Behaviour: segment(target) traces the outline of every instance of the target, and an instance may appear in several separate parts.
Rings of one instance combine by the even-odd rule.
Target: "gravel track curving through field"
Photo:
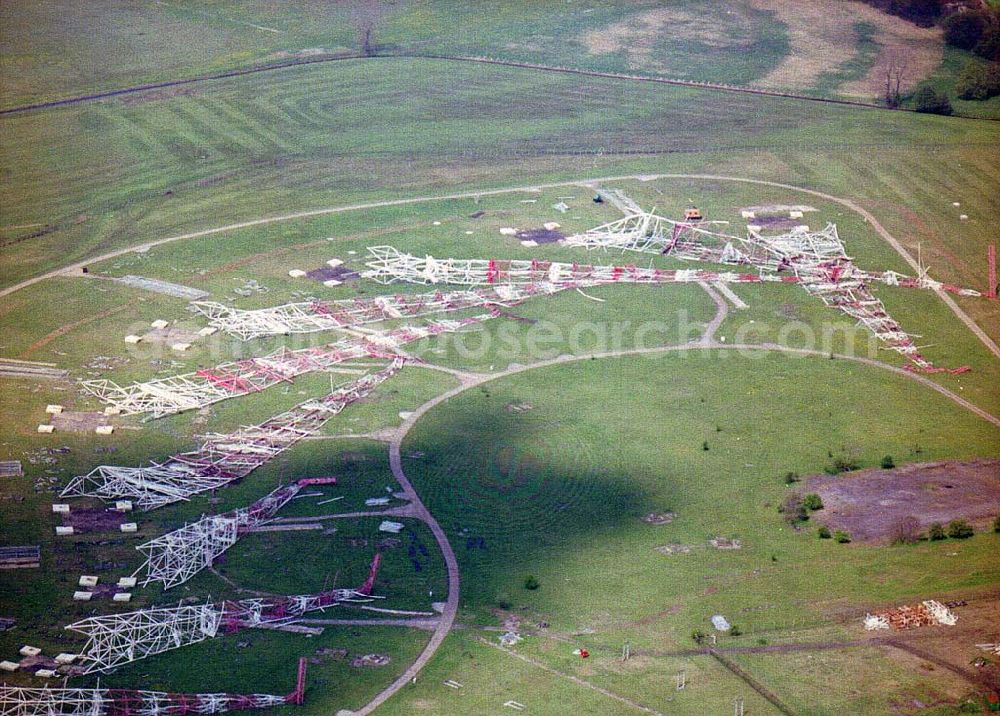
[[[492,374],[464,374],[460,385],[433,398],[414,410],[395,432],[390,441],[390,465],[394,476],[402,486],[413,507],[412,516],[422,520],[429,526],[444,556],[448,577],[448,597],[431,639],[418,657],[404,673],[366,705],[353,713],[360,716],[370,713],[414,679],[436,652],[452,627],[457,613],[460,588],[460,577],[457,559],[444,531],[433,517],[406,476],[401,459],[401,445],[408,433],[427,412],[455,396],[480,385],[531,370],[596,358],[611,358],[699,350],[767,351],[828,358],[830,354],[820,351],[793,348],[772,344],[755,345],[741,344],[723,344],[713,340],[710,333],[725,317],[728,308],[722,298],[706,287],[717,306],[717,312],[702,338],[689,344],[623,350],[581,355],[565,355],[527,365],[517,365]],[[833,354],[836,359],[851,361],[888,371],[926,386],[1000,428],[1000,419],[923,376],[868,358]],[[416,364],[422,368],[437,369],[431,364]]]
[[[576,185],[631,180],[683,179],[735,182],[774,187],[807,194],[841,205],[862,216],[875,230],[915,271],[919,271],[919,264],[906,250],[878,221],[871,213],[853,201],[815,190],[778,182],[748,178],[706,174],[682,174],[662,173],[622,175],[474,191],[373,202],[303,211],[232,224],[173,236],[114,251],[47,272],[0,290],[0,298],[48,278],[80,272],[87,264],[107,260],[135,251],[142,251],[176,241],[213,235],[224,232],[296,219],[384,207],[530,191]],[[1000,358],[1000,347],[943,291],[937,290],[936,294],[994,356]]]
[[[716,304],[717,312],[698,341],[689,344],[625,350],[583,355],[565,355],[527,365],[514,366],[494,374],[472,374],[443,369],[460,377],[462,384],[422,404],[391,435],[389,445],[390,468],[410,502],[409,516],[423,521],[432,532],[445,560],[448,579],[448,594],[441,616],[436,620],[431,638],[415,661],[391,684],[354,713],[363,716],[371,713],[415,678],[440,647],[454,623],[458,608],[460,589],[460,577],[457,559],[444,531],[423,503],[405,474],[401,459],[401,443],[422,416],[441,403],[473,387],[529,370],[594,358],[608,358],[692,350],[734,350],[782,352],[792,354],[830,357],[827,353],[772,344],[723,344],[715,341],[714,334],[725,318],[728,310],[724,299],[706,284],[705,289]],[[869,212],[852,201],[818,191],[772,181],[704,174],[633,174],[439,195],[416,197],[310,210],[227,225],[159,239],[138,246],[118,250],[39,275],[0,291],[0,298],[48,278],[79,272],[87,264],[177,241],[208,236],[229,231],[302,218],[375,208],[530,191],[591,183],[602,183],[626,180],[647,180],[666,179],[728,181],[775,187],[803,193],[837,203],[863,216],[888,243],[916,270],[918,264],[905,249]],[[1000,419],[924,376],[873,359],[835,354],[836,359],[852,361],[888,371],[920,383],[1000,428]],[[948,306],[994,355],[1000,358],[1000,349],[949,297],[938,292]]]

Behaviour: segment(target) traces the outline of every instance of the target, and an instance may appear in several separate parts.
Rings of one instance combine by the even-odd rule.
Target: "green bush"
[[[537,590],[540,586],[540,582],[536,577],[532,575],[528,575],[524,581],[524,588],[528,590]]]
[[[832,466],[826,468],[826,473],[833,475],[845,472],[849,472],[859,469],[859,465],[855,460],[851,459],[838,457],[839,458],[834,459]]]
[[[811,493],[804,496],[802,504],[805,508],[812,511],[823,509],[824,506],[821,497],[815,493]]]
[[[912,98],[912,104],[914,111],[922,113],[929,113],[945,115],[950,115],[953,111],[950,101],[946,95],[939,92],[930,86],[924,85],[915,92]]]
[[[880,465],[882,469],[887,469],[885,470],[894,469],[895,465],[893,457],[891,455],[887,455],[882,458]]]
[[[830,539],[832,536],[831,532],[829,528],[825,526],[820,526],[817,531],[818,537],[821,539]]]
[[[778,508],[778,511],[784,515],[785,521],[794,526],[798,522],[808,520],[808,512],[799,494],[793,492],[789,494]]]
[[[789,485],[800,481],[799,473],[790,471],[785,473],[784,480],[785,484]]]
[[[703,451],[707,451],[710,449],[707,441],[703,441],[702,448]]]
[[[972,11],[962,11],[953,14],[946,18],[942,24],[945,42],[950,45],[961,49],[972,50],[980,41],[989,24],[989,16],[982,12]]]
[[[949,523],[947,532],[949,537],[957,539],[964,539],[970,537],[974,534],[974,529],[964,520],[958,519],[952,521]]]
[[[997,515],[994,520],[993,523],[993,531],[996,533],[1000,533],[1000,515]]]
[[[696,644],[701,645],[707,639],[706,635],[703,631],[695,629],[692,633],[691,638]]]
[[[1000,94],[1000,63],[995,62],[987,64],[975,61],[966,64],[959,75],[955,87],[956,95],[962,99],[977,101],[985,100]]]
[[[946,539],[947,536],[944,527],[939,523],[932,523],[928,529],[928,538],[932,541],[937,541]]]
[[[840,543],[850,543],[851,539],[850,535],[845,531],[839,530],[833,533],[833,538],[835,542]]]
[[[729,633],[730,633],[731,636],[738,636],[742,635],[742,631],[738,626],[734,625],[732,625]]]
[[[994,24],[985,31],[973,51],[977,55],[991,61],[1000,61],[1000,24]]]

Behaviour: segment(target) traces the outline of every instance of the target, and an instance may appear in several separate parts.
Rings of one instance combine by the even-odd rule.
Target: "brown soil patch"
[[[730,47],[735,42],[714,23],[710,13],[703,14],[676,8],[658,8],[638,13],[627,19],[600,29],[591,31],[582,36],[582,42],[591,55],[604,55],[624,50],[631,69],[654,69],[664,71],[669,70],[663,63],[653,59],[653,53],[656,43],[667,35],[680,36],[700,42],[711,47]],[[678,73],[682,73],[682,68],[677,68]]]
[[[741,541],[736,539],[731,539],[720,537],[709,540],[709,545],[717,549],[724,550],[736,550],[741,549],[742,545]]]
[[[656,547],[655,550],[660,553],[665,555],[684,554],[688,554],[692,551],[692,547],[688,545],[673,543]]]
[[[520,240],[528,240],[533,241],[539,244],[546,244],[555,243],[565,238],[565,235],[559,231],[542,228],[536,228],[517,232],[516,237]]]
[[[1000,512],[1000,459],[980,459],[969,461],[949,461],[908,465],[892,470],[872,469],[839,476],[813,476],[806,481],[808,489],[821,495],[825,508],[815,514],[815,519],[833,529],[841,529],[850,533],[855,540],[872,541],[887,541],[891,538],[894,525],[904,517],[914,516],[924,530],[933,522],[946,523],[951,520],[962,518],[982,527]]]
[[[57,414],[51,416],[51,424],[55,426],[56,430],[62,432],[93,432],[96,427],[107,424],[107,418],[100,412],[91,412],[65,411],[61,413]]]
[[[182,328],[174,326],[161,329],[152,329],[142,336],[142,341],[149,344],[168,345],[172,345],[176,343],[195,343],[200,337],[197,331]]]
[[[665,512],[661,513],[653,512],[643,516],[642,521],[648,524],[657,525],[669,524],[675,519],[676,515],[672,512]]]
[[[324,266],[307,272],[306,276],[311,279],[319,281],[337,280],[342,282],[355,280],[360,278],[360,273],[343,265],[334,267]]]
[[[943,46],[940,29],[918,27],[900,18],[883,13],[866,4],[852,0],[834,0],[822,3],[805,3],[794,0],[749,0],[758,9],[773,12],[777,18],[788,26],[791,48],[789,56],[776,68],[756,84],[761,87],[802,90],[812,88],[819,76],[854,56],[856,39],[853,23],[865,22],[880,28],[875,39],[880,45],[878,57],[866,77],[838,88],[840,93],[861,97],[878,97],[882,70],[893,57],[903,57],[907,67],[901,89],[905,91],[932,73],[942,60]]]
[[[85,531],[107,531],[118,530],[120,525],[131,520],[121,511],[99,508],[92,509],[75,509],[62,514],[62,525],[71,526],[78,530]]]

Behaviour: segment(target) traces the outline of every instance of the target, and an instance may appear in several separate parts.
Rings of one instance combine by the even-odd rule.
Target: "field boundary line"
[[[574,675],[563,672],[540,661],[493,643],[481,637],[477,637],[477,641],[486,646],[491,647],[531,665],[581,686],[588,688],[640,711],[658,716],[664,716],[661,712],[603,688]]]
[[[786,716],[797,716],[795,712],[785,704],[772,692],[738,664],[714,649],[709,649],[708,653],[723,666],[749,686],[753,690],[765,699]]]
[[[334,55],[328,54],[268,64],[256,65],[172,80],[165,80],[41,101],[0,109],[1,116],[90,102],[102,99],[183,85],[207,82],[312,65],[351,60],[364,61],[389,60],[424,60],[483,64],[552,73],[570,74],[636,82],[643,82],[659,84],[827,103],[887,111],[915,111],[907,108],[890,108],[879,104],[841,98],[825,97],[721,83],[577,68],[481,56],[410,52],[403,51],[369,55],[355,53]],[[259,29],[274,30],[250,25]]]

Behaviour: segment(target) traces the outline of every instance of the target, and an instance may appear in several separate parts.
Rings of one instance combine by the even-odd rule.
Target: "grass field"
[[[100,408],[74,381],[105,376],[121,384],[182,373],[279,348],[322,345],[340,336],[328,333],[240,341],[221,335],[196,340],[188,353],[122,341],[160,317],[193,332],[205,324],[180,301],[112,281],[133,273],[189,285],[239,309],[429,289],[353,281],[331,288],[287,272],[316,269],[334,256],[361,270],[368,246],[388,243],[418,255],[631,263],[690,268],[666,257],[585,253],[555,244],[529,249],[498,230],[558,221],[567,235],[619,217],[582,179],[623,176],[603,183],[672,218],[691,202],[738,234],[741,207],[770,203],[811,205],[803,220],[815,228],[834,221],[858,267],[913,272],[862,217],[835,201],[790,189],[709,177],[627,178],[654,174],[703,175],[780,182],[850,200],[867,209],[939,280],[983,289],[986,247],[995,237],[1000,130],[992,102],[955,105],[984,119],[950,118],[509,67],[387,56],[311,64],[0,117],[0,289],[83,260],[89,274],[46,278],[0,299],[0,357],[54,362],[69,380],[3,379],[0,459],[24,460],[26,475],[0,484],[0,544],[40,544],[43,569],[0,572],[0,615],[18,618],[17,628],[0,634],[0,659],[31,642],[51,653],[78,648],[61,626],[93,613],[265,592],[295,594],[362,583],[376,547],[384,552],[376,606],[426,612],[448,592],[444,559],[426,525],[408,516],[399,543],[384,543],[378,517],[330,518],[397,490],[386,445],[411,411],[460,384],[453,370],[487,374],[571,354],[580,359],[487,380],[435,407],[414,425],[402,444],[403,468],[458,555],[462,591],[456,625],[425,669],[377,713],[499,713],[513,699],[533,713],[727,713],[739,695],[752,715],[779,711],[691,638],[724,613],[743,633],[718,636],[721,651],[795,712],[881,714],[931,703],[923,713],[945,716],[980,686],[874,642],[821,650],[734,653],[730,648],[860,641],[866,610],[929,598],[986,598],[1000,581],[997,534],[896,546],[838,544],[815,537],[823,510],[794,528],[779,513],[787,473],[818,474],[843,459],[870,468],[890,454],[899,463],[1000,455],[1000,430],[925,386],[881,369],[829,356],[845,352],[900,367],[903,359],[793,285],[736,286],[749,308],[729,311],[715,338],[815,350],[816,356],[704,349],[597,360],[593,353],[687,344],[718,314],[712,298],[698,286],[612,286],[530,300],[477,328],[412,345],[421,360],[237,485],[141,516],[138,536],[55,538],[50,504],[65,480],[102,464],[142,465],[197,446],[204,434],[256,423],[356,377],[348,373],[310,374],[252,396],[150,422],[120,417],[114,435],[35,432],[49,402],[85,411]],[[823,97],[861,96],[892,44],[920,43],[922,73],[944,88],[968,58],[926,33],[847,1],[830,10],[784,2],[494,3],[488,6],[437,0],[395,4],[375,32],[380,53],[488,55],[516,61],[783,88]],[[354,51],[350,3],[158,2],[127,8],[102,1],[0,5],[0,108],[118,87]],[[361,707],[413,662],[430,635],[414,628],[328,626],[319,637],[256,631],[223,637],[119,669],[100,683],[174,690],[288,692],[298,656],[311,657],[306,715]],[[126,606],[71,601],[78,575],[97,571],[105,581],[136,569],[135,544],[211,513],[240,507],[293,478],[332,475],[339,483],[285,506],[281,516],[318,518],[338,530],[251,534],[182,588],[140,590]],[[877,295],[937,366],[973,366],[969,374],[932,376],[939,385],[994,415],[1000,410],[1000,364],[933,294],[880,286]],[[419,202],[286,219],[132,251],[131,247],[187,232],[316,209],[417,198]],[[1000,339],[1000,303],[960,297],[959,305],[994,339]],[[386,668],[354,668],[350,659],[371,652],[392,657]],[[512,651],[498,648],[497,634],[510,627],[526,636]],[[321,618],[370,617],[372,613],[338,606]],[[963,642],[955,653],[961,668],[979,653]],[[644,514],[675,512],[669,525],[647,524]],[[715,550],[714,537],[739,539],[740,550]],[[236,292],[252,278],[268,290],[245,297]],[[690,686],[673,687],[682,669]],[[347,659],[320,652],[346,648]]]

